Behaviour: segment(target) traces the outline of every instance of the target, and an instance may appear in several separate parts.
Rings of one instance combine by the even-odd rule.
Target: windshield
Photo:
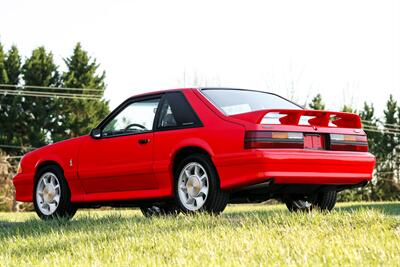
[[[224,113],[228,115],[232,115],[265,109],[302,109],[301,107],[283,98],[273,94],[264,92],[254,91],[249,90],[229,89],[202,89],[202,91],[207,97],[212,102],[219,108],[224,111]]]

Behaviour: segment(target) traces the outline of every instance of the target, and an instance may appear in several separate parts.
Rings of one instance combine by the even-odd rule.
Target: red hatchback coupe
[[[339,112],[308,110],[275,94],[251,90],[219,88],[190,88],[155,92],[131,97],[115,109],[88,135],[49,145],[26,154],[21,161],[17,174],[13,180],[18,201],[33,202],[37,213],[43,219],[73,216],[78,208],[106,206],[137,206],[146,215],[204,211],[214,213],[221,213],[228,203],[261,202],[271,198],[281,199],[291,211],[312,209],[332,210],[336,202],[337,192],[345,189],[364,186],[372,177],[375,159],[368,151],[367,138],[358,115]]]

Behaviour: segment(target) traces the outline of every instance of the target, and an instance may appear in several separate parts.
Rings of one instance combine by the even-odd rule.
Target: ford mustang
[[[64,217],[71,218],[79,208],[107,206],[118,207],[139,207],[146,216],[179,213],[207,212],[217,214],[223,211],[228,203],[246,203],[262,202],[272,198],[282,200],[291,212],[314,209],[330,211],[335,205],[338,192],[351,188],[364,186],[372,177],[375,159],[368,151],[367,137],[362,128],[360,117],[355,114],[339,112],[308,110],[275,94],[260,91],[223,88],[186,88],[161,91],[134,96],[126,100],[113,111],[88,135],[48,145],[25,155],[20,162],[17,174],[13,179],[17,201],[32,202],[39,217],[45,219]]]

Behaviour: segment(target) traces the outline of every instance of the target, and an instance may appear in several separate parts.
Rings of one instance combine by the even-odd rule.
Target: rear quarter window
[[[189,103],[186,99],[182,92],[172,92],[166,94],[162,102],[159,121],[157,125],[159,129],[179,128],[186,127],[192,127],[201,126],[202,124],[199,118]]]

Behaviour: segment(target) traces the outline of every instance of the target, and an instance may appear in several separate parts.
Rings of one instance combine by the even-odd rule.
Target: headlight
[[[19,162],[17,170],[17,174],[18,174],[22,173],[22,169],[21,165],[22,157],[21,160]]]

